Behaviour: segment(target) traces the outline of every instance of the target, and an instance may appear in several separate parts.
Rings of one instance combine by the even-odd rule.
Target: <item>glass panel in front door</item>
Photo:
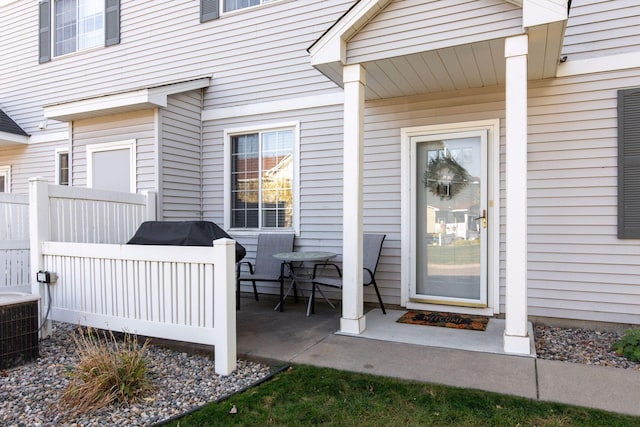
[[[416,279],[414,299],[433,303],[478,306],[486,306],[486,252],[485,248],[486,232],[486,136],[481,133],[424,136],[418,139],[416,147],[416,242]]]

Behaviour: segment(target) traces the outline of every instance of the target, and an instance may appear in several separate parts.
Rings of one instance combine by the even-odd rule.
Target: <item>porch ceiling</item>
[[[362,64],[367,72],[366,100],[370,100],[483,87],[501,85],[505,80],[504,39],[481,42],[463,46],[459,46],[369,62]]]
[[[499,38],[473,41],[469,43],[434,48],[424,45],[425,51],[408,53],[404,55],[381,57],[379,50],[377,59],[360,62],[366,70],[366,85],[365,98],[371,100],[504,85],[505,79],[505,62],[504,53],[505,37],[528,34],[528,80],[536,80],[555,77],[560,58],[568,12],[566,0],[538,0],[534,2],[507,0],[519,6],[524,4],[522,20],[525,25],[518,31],[501,34]],[[364,0],[356,4],[363,6],[349,11],[308,49],[311,56],[311,62],[315,67],[341,87],[343,66],[352,64],[346,54],[350,40],[388,4],[389,0]]]
[[[504,85],[505,77],[504,38],[463,45],[361,63],[367,72],[365,96],[367,100],[373,100],[433,93]],[[561,46],[565,28],[564,21],[531,28],[528,31],[529,40],[528,73],[529,80],[536,80],[554,77],[559,63]],[[338,62],[327,64],[320,64],[316,67],[342,87],[342,64]]]

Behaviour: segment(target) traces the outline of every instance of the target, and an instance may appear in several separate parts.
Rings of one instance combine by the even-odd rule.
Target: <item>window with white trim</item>
[[[200,21],[205,22],[220,18],[220,10],[224,13],[232,12],[238,10],[259,6],[265,4],[274,2],[279,0],[200,0]]]
[[[86,149],[87,151],[87,187],[92,188],[114,191],[136,193],[135,154],[135,140],[128,140],[111,143],[88,145]]]
[[[6,193],[10,192],[10,188],[11,170],[10,166],[0,166],[0,192],[4,192]]]
[[[226,150],[228,154],[228,202],[229,210],[227,218],[229,228],[239,230],[295,230],[297,210],[297,164],[298,124],[290,126],[247,131],[229,132],[227,136]]]
[[[49,62],[52,56],[59,56],[95,47],[115,45],[120,43],[120,0],[39,0],[39,63]]]
[[[104,8],[105,4],[103,0],[54,0],[53,20],[54,24],[54,56],[58,56],[84,49],[100,46],[103,44],[104,34]]]
[[[277,0],[221,0],[223,3],[223,11],[228,12],[240,9],[256,6],[263,4],[272,2]]]
[[[55,183],[58,185],[69,185],[69,154],[67,149],[57,149],[55,153],[55,166],[56,176]]]

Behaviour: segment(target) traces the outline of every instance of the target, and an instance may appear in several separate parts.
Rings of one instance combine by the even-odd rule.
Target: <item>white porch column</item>
[[[363,313],[363,294],[362,281],[363,271],[362,202],[364,129],[364,93],[366,72],[361,65],[348,65],[343,68],[344,96],[344,107],[343,206],[343,278],[341,331],[345,333],[358,334],[364,331],[366,325]]]
[[[530,342],[528,334],[527,295],[527,70],[528,36],[522,35],[505,39],[506,77],[506,218],[506,323],[504,335],[504,351],[509,353],[530,354]]]

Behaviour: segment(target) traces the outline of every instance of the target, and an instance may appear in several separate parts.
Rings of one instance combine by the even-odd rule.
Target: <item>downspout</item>
[[[164,220],[163,199],[163,189],[161,179],[163,175],[161,170],[162,166],[163,154],[162,150],[163,144],[161,143],[162,131],[161,132],[162,120],[160,108],[154,108],[154,135],[156,156],[155,175],[155,183],[157,195],[156,216],[157,220],[161,221]]]
[[[203,173],[204,161],[203,163],[204,151],[204,141],[203,132],[204,128],[203,121],[200,117],[199,124],[199,136],[200,142],[199,165],[199,198],[200,220],[204,220],[204,191],[203,186],[204,180]],[[202,112],[204,108],[204,95],[205,87],[200,90],[200,112]]]

